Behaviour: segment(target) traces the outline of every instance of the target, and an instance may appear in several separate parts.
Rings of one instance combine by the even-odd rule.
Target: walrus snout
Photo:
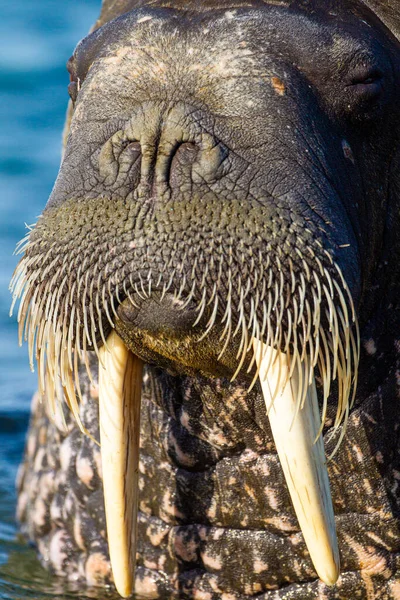
[[[354,165],[343,153],[343,133],[316,99],[318,90],[291,56],[283,60],[281,43],[271,29],[276,45],[258,37],[276,18],[275,12],[242,9],[231,17],[222,10],[199,18],[193,13],[149,9],[130,12],[96,32],[79,45],[69,66],[72,80],[79,87],[62,165],[49,202],[32,235],[19,272],[28,283],[20,314],[29,314],[31,357],[37,343],[41,365],[49,348],[61,373],[73,394],[74,353],[82,357],[90,348],[98,353],[115,327],[136,355],[165,368],[172,359],[180,372],[236,377],[259,373],[252,350],[253,337],[293,357],[290,375],[305,362],[301,380],[312,381],[314,368],[320,371],[325,404],[333,381],[339,377],[340,419],[349,399],[357,363],[356,309],[362,284],[357,206],[361,191]],[[171,294],[187,306],[192,332],[183,335],[161,307],[158,323],[134,328],[129,321],[121,324],[118,307],[137,295],[147,297],[149,318],[158,298],[153,294]],[[42,390],[46,378],[42,365]],[[35,343],[34,328],[40,329]],[[283,20],[291,18],[278,11]]]

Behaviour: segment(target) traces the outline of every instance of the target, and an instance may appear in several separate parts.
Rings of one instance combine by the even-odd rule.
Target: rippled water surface
[[[28,421],[30,400],[36,385],[35,378],[29,371],[26,346],[18,349],[16,322],[8,317],[10,302],[8,283],[17,260],[12,255],[16,242],[25,235],[25,223],[33,224],[43,208],[57,173],[60,155],[60,140],[67,100],[68,75],[64,66],[78,40],[84,36],[94,21],[100,8],[100,0],[0,0],[0,221],[0,323],[2,340],[0,350],[0,600],[87,597],[78,590],[63,589],[40,568],[33,551],[17,538],[17,529],[14,517],[16,499],[14,490],[16,473],[23,449],[25,433]]]

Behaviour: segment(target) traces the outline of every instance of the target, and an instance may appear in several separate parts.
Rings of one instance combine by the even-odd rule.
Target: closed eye
[[[350,86],[365,86],[376,85],[382,83],[383,75],[381,71],[377,69],[373,70],[365,70],[361,69],[360,71],[353,73],[351,79]]]
[[[352,73],[349,83],[346,87],[359,107],[363,106],[365,108],[372,106],[375,107],[381,96],[384,89],[384,77],[382,72],[377,69],[361,69],[360,70]]]

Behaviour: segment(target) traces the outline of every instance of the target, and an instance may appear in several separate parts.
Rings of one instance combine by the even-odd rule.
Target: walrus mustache
[[[132,591],[135,561],[139,445],[140,395],[142,364],[125,346],[114,330],[118,307],[125,301],[138,309],[137,298],[145,302],[157,291],[161,299],[172,293],[181,311],[194,302],[197,315],[193,322],[194,331],[206,314],[208,319],[196,341],[202,341],[216,326],[220,329],[220,360],[232,341],[239,340],[236,355],[237,364],[232,381],[241,374],[245,364],[247,373],[253,375],[249,390],[260,381],[272,430],[293,503],[316,570],[324,581],[333,584],[339,575],[339,560],[333,512],[321,433],[327,421],[328,403],[333,382],[337,381],[338,399],[334,431],[343,425],[334,453],[344,436],[349,413],[355,398],[360,347],[358,324],[351,294],[340,268],[328,250],[297,246],[288,261],[280,251],[240,254],[230,240],[215,261],[205,261],[200,249],[190,265],[184,257],[175,267],[173,254],[161,270],[150,268],[144,277],[140,269],[123,276],[115,270],[111,276],[108,263],[91,265],[84,259],[77,267],[75,259],[65,252],[60,270],[60,257],[52,245],[45,252],[34,227],[17,247],[17,253],[24,255],[17,266],[10,285],[14,297],[10,313],[18,300],[19,342],[28,341],[31,369],[37,361],[40,397],[46,405],[49,418],[55,419],[65,401],[83,433],[89,435],[80,418],[81,391],[78,373],[80,364],[84,364],[91,380],[88,352],[94,350],[99,359],[100,421],[102,459],[105,466],[118,447],[124,469],[120,474],[114,465],[104,469],[104,486],[110,554],[116,584],[121,596],[128,596]],[[305,514],[299,489],[304,483],[308,499],[312,488],[318,489],[308,508],[312,516]],[[305,459],[297,470],[291,466],[303,447]],[[320,411],[316,389],[316,373],[320,378],[322,394]],[[121,520],[110,507],[117,505],[124,516]],[[74,261],[74,275],[68,272],[68,265]]]

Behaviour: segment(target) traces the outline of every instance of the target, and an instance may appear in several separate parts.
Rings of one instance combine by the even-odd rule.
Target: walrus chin
[[[295,511],[317,573],[324,582],[332,586],[340,575],[339,552],[322,435],[333,381],[337,380],[338,405],[334,430],[343,424],[340,443],[356,389],[359,354],[359,334],[351,294],[340,269],[328,251],[319,246],[298,245],[285,253],[266,244],[263,249],[244,250],[232,241],[214,251],[215,260],[204,254],[199,260],[190,258],[174,267],[172,259],[161,268],[153,260],[148,270],[140,262],[136,240],[128,244],[137,262],[127,260],[122,267],[110,246],[105,256],[91,246],[92,257],[86,253],[79,264],[71,248],[77,243],[74,225],[68,225],[65,240],[60,239],[60,228],[51,230],[52,216],[47,214],[19,245],[18,252],[25,252],[12,279],[13,305],[20,298],[18,318],[20,342],[28,340],[31,368],[37,359],[40,397],[46,401],[48,416],[54,420],[64,399],[84,432],[79,413],[80,389],[77,365],[84,362],[91,377],[87,353],[90,349],[96,351],[100,364],[99,391],[101,447],[106,515],[110,555],[115,583],[121,596],[126,597],[132,593],[134,583],[138,481],[141,382],[143,361],[157,361],[161,354],[176,368],[180,344],[187,352],[196,351],[211,337],[214,353],[211,362],[220,364],[233,380],[238,377],[248,380],[249,388],[260,382],[277,449]],[[161,329],[147,325],[143,307],[155,301],[161,309]],[[321,415],[319,410],[316,380],[321,391]],[[212,377],[216,372],[206,365],[202,369]],[[180,329],[180,334],[171,340],[172,331]]]

